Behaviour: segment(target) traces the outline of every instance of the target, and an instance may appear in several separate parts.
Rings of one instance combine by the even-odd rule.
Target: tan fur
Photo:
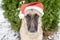
[[[41,26],[42,26],[41,17],[40,17],[38,21],[38,31],[36,33],[32,33],[28,32],[27,27],[26,19],[25,18],[22,20],[22,24],[20,30],[20,32],[21,40],[42,40],[43,36],[43,32]],[[32,14],[38,11],[34,10],[33,12],[29,10],[25,13],[25,15],[31,13]],[[39,15],[40,15],[40,14],[39,13]]]

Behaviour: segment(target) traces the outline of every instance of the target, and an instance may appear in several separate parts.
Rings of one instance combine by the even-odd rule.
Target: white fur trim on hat
[[[24,17],[24,15],[23,12],[22,14],[20,10],[19,17],[21,19],[25,18]]]
[[[35,6],[30,6],[26,7],[24,12],[25,12],[29,9],[35,9],[41,13],[43,16],[44,14],[43,9],[39,7]]]

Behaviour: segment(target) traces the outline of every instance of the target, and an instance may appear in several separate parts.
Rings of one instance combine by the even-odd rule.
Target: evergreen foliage
[[[58,26],[59,14],[57,13],[60,7],[59,6],[60,0],[25,0],[25,3],[36,2],[34,1],[42,2],[44,6],[44,16],[42,17],[43,27],[42,25],[43,30],[47,30],[51,31],[57,28]],[[20,0],[3,0],[3,4],[4,3],[2,6],[5,11],[4,14],[7,19],[8,17],[9,22],[11,23],[12,27],[15,31],[18,31],[19,27],[19,26],[21,23],[21,21],[18,16],[19,12],[18,8],[20,7]],[[21,0],[21,1],[22,1],[23,0]]]
[[[4,10],[5,10],[4,15],[8,20],[11,24],[12,28],[16,31],[18,31],[19,26],[20,22],[20,20],[18,16],[19,10],[18,10],[20,3],[19,5],[20,1],[21,0],[3,0],[3,4],[4,3],[2,6]]]

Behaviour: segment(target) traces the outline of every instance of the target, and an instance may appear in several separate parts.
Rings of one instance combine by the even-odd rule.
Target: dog
[[[20,34],[21,40],[42,40],[43,39],[43,35],[42,24],[42,20],[41,22],[42,16],[41,15],[37,10],[33,9],[30,9],[26,11],[25,14],[24,18],[22,19],[22,23],[20,28],[20,32],[19,30]]]

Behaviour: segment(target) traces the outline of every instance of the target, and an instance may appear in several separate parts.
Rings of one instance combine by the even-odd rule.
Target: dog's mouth
[[[33,15],[27,14],[26,17],[27,26],[28,32],[34,33],[37,32],[38,28],[38,20],[39,16],[36,14]]]

